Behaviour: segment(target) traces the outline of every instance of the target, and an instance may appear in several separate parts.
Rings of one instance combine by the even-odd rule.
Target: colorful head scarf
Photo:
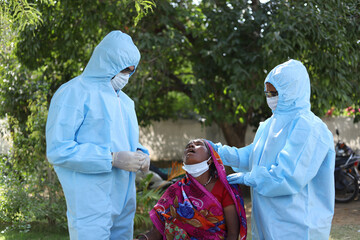
[[[188,173],[185,177],[169,187],[150,212],[150,217],[154,225],[163,236],[163,239],[189,239],[193,240],[210,239],[226,239],[226,229],[223,209],[220,203],[208,190]],[[213,149],[209,143],[205,141],[209,149],[217,171],[217,176],[231,196],[236,207],[239,218],[240,226],[240,232],[241,240],[246,239],[247,229],[246,217],[243,199],[241,195],[241,191],[238,185],[231,185],[227,182],[225,169],[221,159],[217,152]]]

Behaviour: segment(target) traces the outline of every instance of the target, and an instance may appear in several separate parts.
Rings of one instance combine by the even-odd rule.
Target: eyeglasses
[[[264,92],[267,98],[268,97],[273,97],[278,96],[278,92],[276,91],[264,91]]]
[[[124,69],[120,72],[126,74],[130,74],[135,70],[132,70],[128,67]]]

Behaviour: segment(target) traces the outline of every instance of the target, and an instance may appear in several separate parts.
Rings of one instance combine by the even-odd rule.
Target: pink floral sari
[[[227,235],[223,209],[219,201],[189,174],[185,177],[169,187],[154,207],[150,212],[150,217],[154,225],[163,236],[163,239],[184,239],[199,240],[204,239],[208,240],[213,239],[225,239]],[[217,176],[231,196],[236,207],[239,218],[240,226],[240,232],[241,240],[246,239],[247,229],[247,225],[243,199],[238,185],[229,185],[226,179],[226,174],[224,166],[217,152],[208,144],[217,172]]]

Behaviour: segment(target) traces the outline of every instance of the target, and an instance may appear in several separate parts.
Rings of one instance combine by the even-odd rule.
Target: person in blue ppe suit
[[[140,170],[145,172],[149,169],[150,160],[148,152],[139,142],[139,129],[133,101],[121,90],[127,83],[139,63],[140,55],[130,36],[120,31],[112,31],[103,39],[95,49],[83,73],[61,86],[56,92],[51,100],[46,127],[47,156],[49,161],[54,167],[63,189],[66,198],[68,225],[71,239],[87,240],[122,239],[133,239],[133,222],[136,206],[136,192],[135,183],[136,171]]]
[[[252,214],[251,223],[253,239],[279,240],[286,239],[299,239],[328,240],[334,211],[334,169],[335,155],[332,135],[325,124],[310,111],[310,80],[306,69],[300,61],[290,60],[275,67],[268,75],[265,80],[265,92],[268,104],[274,114],[259,126],[252,144],[242,148],[223,146],[219,143],[213,144],[219,153],[225,164],[230,166],[237,172],[228,176],[229,184],[243,184],[250,186],[252,198]]]

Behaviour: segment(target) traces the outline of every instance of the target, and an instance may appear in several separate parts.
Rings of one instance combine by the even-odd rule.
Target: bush
[[[45,127],[47,112],[47,101],[44,101],[44,94],[37,94],[35,101],[29,101],[29,106],[30,112],[24,125],[14,118],[8,117],[13,146],[9,153],[1,157],[0,162],[0,170],[1,176],[0,181],[2,200],[0,204],[0,220],[4,222],[11,222],[15,228],[26,231],[31,227],[30,222],[35,221],[46,221],[51,225],[57,225],[63,228],[66,228],[65,200],[62,192],[61,187],[53,170],[46,158],[45,132]]]
[[[137,184],[137,205],[136,212],[134,220],[134,227],[135,229],[134,234],[135,236],[146,231],[146,230],[150,230],[151,226],[152,226],[152,222],[149,216],[149,212],[154,206],[157,202],[163,193],[163,191],[159,189],[149,189],[149,186],[151,179],[154,176],[151,174],[149,174]]]

